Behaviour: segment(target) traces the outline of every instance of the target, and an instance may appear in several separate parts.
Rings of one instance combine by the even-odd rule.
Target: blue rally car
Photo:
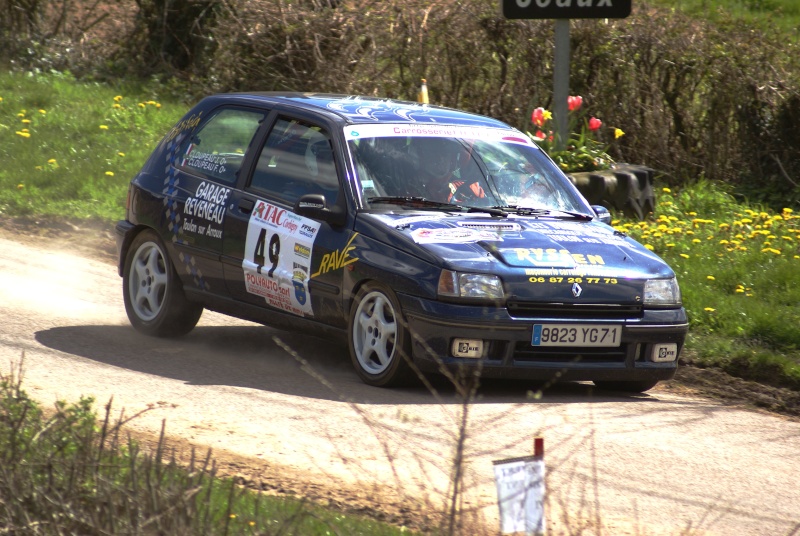
[[[197,104],[166,135],[129,187],[126,219],[115,226],[126,311],[134,328],[151,336],[181,336],[194,328],[204,308],[280,328],[299,330],[316,335],[346,335],[353,364],[362,381],[375,386],[394,385],[428,372],[480,373],[481,377],[593,382],[603,388],[640,392],[674,376],[688,326],[675,273],[658,256],[610,226],[610,213],[601,206],[590,206],[565,174],[526,135],[494,119],[445,108],[384,99],[301,93],[243,93],[209,96]]]

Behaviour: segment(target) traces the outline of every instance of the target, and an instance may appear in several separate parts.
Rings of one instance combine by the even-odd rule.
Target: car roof
[[[245,92],[220,94],[208,97],[209,100],[233,100],[265,104],[283,104],[313,110],[337,117],[342,121],[349,124],[364,123],[429,123],[511,129],[509,125],[493,118],[445,107],[400,100],[352,95],[317,93],[285,92]]]

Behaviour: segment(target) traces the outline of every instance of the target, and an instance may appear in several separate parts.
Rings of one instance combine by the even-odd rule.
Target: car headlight
[[[466,298],[494,300],[503,300],[505,297],[501,279],[495,275],[470,273],[463,273],[447,270],[442,270],[439,281],[438,288],[438,294],[442,296]]]
[[[645,282],[644,291],[644,305],[657,306],[673,306],[681,304],[681,293],[676,278],[667,279],[650,279]]]

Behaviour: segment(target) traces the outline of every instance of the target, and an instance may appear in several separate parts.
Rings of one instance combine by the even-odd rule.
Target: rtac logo
[[[626,18],[631,14],[632,0],[502,0],[502,8],[504,17],[511,19],[558,19],[601,18]]]

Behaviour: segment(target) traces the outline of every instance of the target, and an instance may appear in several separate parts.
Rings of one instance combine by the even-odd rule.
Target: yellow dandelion
[[[706,280],[715,281],[715,277],[712,275],[708,275]]]
[[[29,119],[22,119],[22,123],[27,125],[31,123],[32,121]]]
[[[230,519],[234,519],[238,516],[235,514],[231,514],[229,515]]]
[[[696,217],[697,215],[697,213],[693,211],[689,212],[688,215],[692,217]]]
[[[745,292],[743,288],[736,288],[735,291],[737,293],[743,293]]]
[[[671,248],[675,247],[675,244],[673,243],[669,243],[665,245],[667,246],[665,247]]]
[[[107,130],[110,128],[106,125],[102,124],[98,127],[102,130]]]
[[[667,187],[663,187],[665,188],[662,188],[662,192],[665,193],[671,193],[671,189]]]
[[[146,107],[145,103],[140,103],[142,102],[138,103],[138,107],[140,108],[144,108]]]
[[[790,208],[783,208],[782,212],[785,214],[792,214],[793,212],[794,211]],[[1,97],[0,100],[1,101],[2,101]]]
[[[24,138],[30,138],[30,133],[26,131],[22,130],[23,131],[16,131],[15,133],[20,136]]]
[[[706,307],[705,306],[704,311],[709,312],[715,312],[715,309],[710,307]]]
[[[649,244],[645,244],[644,247],[649,250],[652,251],[654,250],[654,248],[653,246]]]
[[[155,106],[157,103],[155,101],[151,100],[149,102],[148,100],[146,104],[149,105]]]
[[[43,170],[43,167],[41,166],[35,166],[35,170],[39,171]]]
[[[722,245],[726,245],[730,242],[728,240],[724,239],[722,241],[721,239],[719,243]]]
[[[160,103],[156,103],[155,105],[156,109],[160,109],[161,108],[161,104]]]
[[[692,240],[692,243],[699,243],[703,242],[699,239],[696,238]]]
[[[41,115],[45,115],[47,113],[46,110],[42,109],[39,109],[38,111]]]
[[[113,177],[114,175],[115,174],[111,171],[106,171],[105,174],[106,176]]]
[[[125,156],[125,153],[123,152],[118,152],[118,154],[117,152],[118,156],[123,157]]]
[[[57,162],[55,158],[50,158],[52,159],[49,159],[47,163],[50,164],[56,164]]]
[[[24,189],[24,184],[21,183],[17,185],[17,189],[20,190]]]
[[[113,106],[114,109],[120,109],[123,107],[120,104],[116,103]]]
[[[116,102],[120,102],[123,98],[123,96],[119,95],[118,95],[113,98],[113,100]]]
[[[17,117],[22,118],[26,117],[25,116],[25,112],[24,111],[19,113],[18,112]]]
[[[617,139],[625,135],[624,131],[618,128],[615,128],[614,131],[614,135],[615,139]]]
[[[681,252],[680,257],[681,257],[685,259],[687,259],[691,257],[688,254],[682,253]]]

